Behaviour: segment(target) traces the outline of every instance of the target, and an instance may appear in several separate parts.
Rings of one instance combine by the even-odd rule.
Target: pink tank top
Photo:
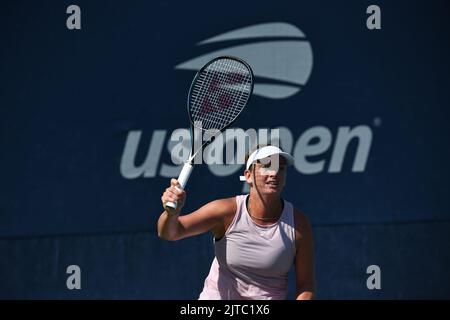
[[[205,281],[203,290],[199,296],[200,300],[280,299],[286,299],[288,279],[288,272],[294,261],[296,251],[295,240],[295,229],[292,203],[284,201],[284,209],[278,221],[271,225],[259,225],[249,216],[246,205],[247,194],[236,196],[237,210],[233,220],[225,234],[220,240],[214,241],[215,249],[215,257],[212,263],[209,274]]]

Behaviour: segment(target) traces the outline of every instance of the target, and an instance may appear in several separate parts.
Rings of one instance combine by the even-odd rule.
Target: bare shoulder
[[[294,219],[296,234],[296,238],[297,246],[303,240],[304,240],[308,241],[312,236],[312,230],[311,225],[308,218],[306,214],[303,213],[303,212],[296,208],[294,208]]]
[[[178,220],[179,224],[179,239],[200,234],[207,231],[212,231],[216,235],[220,235],[224,229],[225,223],[232,217],[233,217],[236,210],[236,205],[235,198],[226,198],[212,201],[204,205],[200,208],[193,212],[188,214],[179,216]]]
[[[208,211],[211,211],[211,213],[217,216],[225,217],[230,215],[234,215],[237,209],[236,201],[235,197],[232,197],[228,198],[218,199],[210,202],[206,205],[204,206],[208,207]]]
[[[298,209],[296,208],[294,208],[294,212],[295,228],[302,230],[300,229],[310,228],[310,223],[308,218],[307,215]]]
[[[209,210],[215,217],[217,222],[211,230],[217,240],[222,237],[225,233],[232,221],[237,210],[236,197],[232,197],[230,198],[225,198],[216,200],[209,203],[208,206],[210,207]]]

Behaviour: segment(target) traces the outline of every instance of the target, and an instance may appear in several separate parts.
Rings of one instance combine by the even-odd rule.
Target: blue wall
[[[238,54],[253,66],[256,78],[255,93],[247,109],[233,127],[246,129],[282,128],[282,146],[297,156],[295,167],[290,167],[284,196],[307,214],[313,225],[316,249],[317,298],[450,298],[450,265],[449,142],[450,130],[447,124],[450,80],[449,7],[447,1],[349,1],[339,4],[334,1],[230,1],[218,5],[204,0],[192,2],[144,1],[38,1],[13,1],[1,3],[0,100],[0,298],[74,298],[197,299],[214,254],[210,234],[173,243],[159,240],[154,230],[161,210],[160,197],[170,178],[180,171],[171,164],[169,139],[174,130],[188,127],[185,111],[186,95],[197,64],[219,54]],[[196,166],[188,185],[186,213],[215,198],[243,193],[243,185],[238,179],[242,166]],[[66,268],[73,263],[82,269],[82,290],[66,289]],[[81,30],[66,29],[66,7],[76,3],[81,9]],[[381,267],[381,290],[366,289],[367,267],[374,264]],[[368,30],[366,7],[376,3],[381,9],[381,30]],[[323,150],[300,160],[310,145],[323,146]],[[201,42],[231,31],[236,32],[225,40]],[[351,130],[358,136],[345,145],[345,130]],[[318,135],[304,146],[308,134]],[[294,294],[291,280],[290,297]]]

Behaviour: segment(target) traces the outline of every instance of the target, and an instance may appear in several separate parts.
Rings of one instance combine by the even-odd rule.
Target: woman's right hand
[[[179,182],[175,179],[171,179],[171,183],[170,187],[166,188],[166,189],[161,198],[164,209],[168,212],[169,215],[175,215],[180,213],[182,208],[184,205],[186,197],[186,193],[182,188],[181,190]],[[168,202],[176,202],[177,204],[177,208],[175,209],[166,206],[167,201]]]

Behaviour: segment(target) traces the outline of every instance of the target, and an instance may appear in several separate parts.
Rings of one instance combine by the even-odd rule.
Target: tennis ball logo
[[[292,24],[280,22],[274,22],[255,25],[227,32],[202,41],[197,45],[203,45],[223,43],[226,47],[197,57],[177,65],[174,69],[198,71],[206,63],[217,56],[228,55],[236,56],[248,62],[252,68],[255,76],[254,95],[274,99],[281,99],[291,97],[300,91],[306,84],[312,71],[313,63],[313,56],[311,46],[302,31]],[[240,45],[230,45],[228,44],[238,41]]]

